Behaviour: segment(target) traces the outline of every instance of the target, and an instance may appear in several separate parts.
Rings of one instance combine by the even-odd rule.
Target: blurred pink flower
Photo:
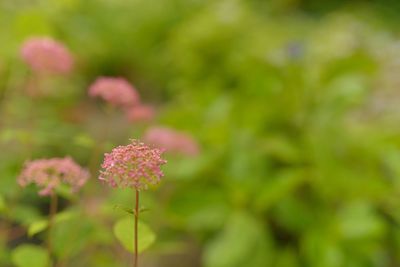
[[[149,105],[140,104],[138,105],[133,106],[126,110],[126,115],[129,121],[133,122],[144,121],[150,121],[154,118],[155,114],[155,111],[153,107]]]
[[[162,148],[170,152],[178,153],[193,156],[199,154],[199,147],[196,141],[192,137],[185,133],[177,131],[173,129],[162,127],[152,127],[146,131],[145,136],[144,134],[144,139],[147,143],[155,145],[157,147]]]
[[[116,106],[131,106],[137,104],[139,100],[139,96],[135,88],[126,80],[122,78],[108,77],[99,77],[89,88],[89,95],[92,97],[101,97],[106,101]]]
[[[113,149],[111,153],[106,153],[102,167],[103,169],[100,173],[99,179],[106,182],[113,187],[130,187],[139,190],[147,189],[148,186],[157,184],[162,179],[160,178],[164,175],[161,169],[161,165],[165,164],[167,160],[161,159],[162,151],[158,149],[150,147],[136,140],[131,140],[131,143],[125,146],[119,146]]]
[[[24,42],[21,49],[21,55],[23,59],[34,71],[48,73],[54,73],[63,74],[67,73],[71,71],[73,66],[73,57],[69,50],[61,43],[47,37],[37,37],[35,38],[31,38]]]
[[[55,188],[63,182],[71,186],[72,191],[75,192],[79,190],[86,182],[89,178],[89,172],[85,169],[81,167],[69,157],[63,158],[39,159],[37,160],[26,162],[22,172],[18,178],[18,182],[20,186],[24,187],[31,183],[35,183],[40,188],[39,195],[45,196],[53,193]]]

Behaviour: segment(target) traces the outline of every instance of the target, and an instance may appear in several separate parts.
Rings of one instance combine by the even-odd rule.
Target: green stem
[[[138,267],[138,227],[139,209],[139,192],[140,191],[136,190],[136,194],[135,209],[135,215],[134,234],[134,267]]]
[[[48,228],[47,239],[47,248],[50,255],[51,255],[53,250],[51,237],[54,223],[54,218],[57,211],[58,205],[58,201],[57,194],[52,192],[50,201],[49,218]]]

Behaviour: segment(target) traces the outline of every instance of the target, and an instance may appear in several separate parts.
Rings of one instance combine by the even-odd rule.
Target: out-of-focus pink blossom
[[[160,167],[167,162],[161,158],[162,151],[156,148],[152,148],[136,140],[131,140],[131,143],[125,146],[119,146],[113,149],[111,153],[106,153],[102,167],[103,169],[100,173],[99,179],[107,183],[113,187],[129,187],[138,190],[147,189],[149,185],[154,185],[158,183],[163,175],[164,175]]]
[[[126,115],[129,121],[134,122],[135,122],[144,121],[142,122],[150,121],[154,118],[155,114],[155,111],[153,107],[149,105],[140,104],[138,105],[133,106],[126,110]]]
[[[54,73],[63,74],[67,73],[71,71],[74,63],[73,57],[69,50],[61,43],[47,37],[37,37],[35,38],[31,38],[24,42],[21,49],[21,55],[24,61],[35,71],[42,73]]]
[[[37,160],[26,162],[22,172],[18,178],[18,182],[20,186],[24,187],[31,183],[35,183],[40,188],[39,195],[45,196],[53,194],[55,188],[63,182],[71,186],[72,191],[75,192],[79,190],[86,182],[89,178],[89,172],[85,169],[81,167],[69,157],[63,158],[39,159]]]
[[[99,77],[89,88],[89,95],[92,97],[100,97],[113,105],[118,106],[133,106],[139,102],[139,96],[135,88],[126,80],[122,78],[110,77]]]
[[[147,130],[144,136],[144,139],[147,143],[155,145],[157,147],[162,148],[169,152],[178,153],[191,156],[197,155],[199,152],[199,147],[196,141],[189,135],[185,133],[177,131],[173,129],[164,127],[152,127]]]

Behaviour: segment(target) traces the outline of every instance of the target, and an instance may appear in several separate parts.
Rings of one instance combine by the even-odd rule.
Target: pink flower
[[[154,118],[155,114],[154,108],[153,107],[149,105],[140,104],[138,105],[132,106],[132,107],[126,110],[126,115],[129,121],[133,122],[144,121],[150,121]]]
[[[18,182],[20,186],[24,187],[31,183],[35,183],[40,188],[39,195],[45,196],[53,194],[55,188],[59,186],[63,182],[71,186],[72,191],[75,192],[79,190],[86,182],[89,178],[89,172],[81,167],[69,157],[65,158],[39,159],[25,163],[24,169],[18,178]]]
[[[137,104],[139,100],[139,96],[135,88],[126,80],[122,78],[108,77],[99,77],[89,88],[89,95],[92,97],[101,97],[106,101],[116,106],[131,106]]]
[[[113,187],[130,187],[139,190],[147,189],[148,185],[154,185],[158,183],[163,175],[161,168],[161,165],[165,164],[167,160],[161,159],[162,151],[158,149],[150,147],[136,140],[131,140],[131,143],[125,146],[119,146],[113,149],[111,153],[106,153],[102,167],[103,169],[100,173],[99,179],[107,183]]]
[[[162,148],[170,152],[180,153],[181,154],[193,156],[199,154],[199,148],[197,143],[192,137],[185,133],[174,130],[169,128],[161,127],[153,127],[148,129],[144,136],[144,140],[148,143],[155,145],[157,147]]]
[[[38,37],[36,38],[31,38],[24,42],[21,49],[21,55],[23,59],[34,71],[48,73],[54,73],[63,74],[67,73],[71,71],[73,66],[73,57],[69,50],[62,44],[50,38],[44,37],[40,38]]]

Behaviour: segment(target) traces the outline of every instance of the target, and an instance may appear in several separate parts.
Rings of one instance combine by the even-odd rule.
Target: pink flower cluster
[[[152,106],[143,104],[138,104],[140,105],[134,106],[126,110],[126,115],[128,120],[132,122],[137,122],[142,121],[147,122],[145,121],[150,121],[154,118],[155,114],[155,110]]]
[[[173,130],[173,129],[162,127],[153,127],[148,129],[144,136],[144,140],[148,143],[160,148],[162,148],[169,152],[177,153],[192,156],[199,154],[199,147],[196,141],[190,136],[188,134]]]
[[[71,71],[73,66],[73,56],[66,47],[62,44],[50,38],[44,37],[40,38],[38,37],[29,39],[22,45],[21,54],[24,61],[35,71],[42,73],[54,73],[63,74],[67,73]]]
[[[100,97],[115,106],[120,106],[127,107],[135,105],[139,102],[139,96],[135,88],[126,80],[122,78],[108,77],[99,77],[89,88],[89,95],[92,97]]]
[[[99,77],[90,85],[89,90],[89,96],[94,97],[100,97],[114,106],[118,107],[122,107],[125,113],[127,119],[131,122],[141,122],[150,121],[154,118],[155,114],[155,110],[152,106],[141,103],[139,95],[137,91],[128,81],[123,78],[111,77]]]
[[[154,185],[158,183],[163,175],[161,167],[167,161],[161,158],[162,151],[158,149],[150,147],[136,140],[131,140],[131,143],[125,146],[119,146],[113,149],[111,153],[106,153],[102,167],[103,169],[100,173],[99,179],[107,183],[113,187],[129,187],[138,190],[147,189],[149,185]]]
[[[35,184],[40,188],[39,195],[44,196],[53,194],[55,188],[56,188],[63,182],[71,186],[72,191],[75,192],[79,190],[86,182],[89,178],[89,172],[81,167],[69,157],[62,158],[40,159],[25,163],[24,169],[18,178],[18,182],[20,186],[24,187],[31,183]]]

